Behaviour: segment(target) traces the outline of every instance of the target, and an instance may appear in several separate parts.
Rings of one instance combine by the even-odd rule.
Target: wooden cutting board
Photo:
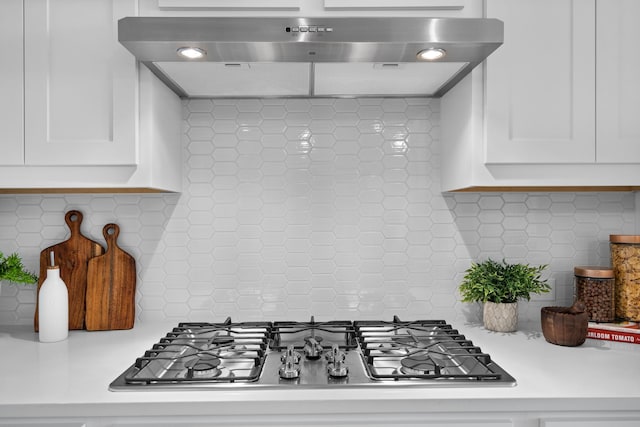
[[[89,259],[104,253],[104,248],[98,243],[82,235],[81,228],[83,217],[82,212],[75,210],[71,210],[65,214],[65,221],[71,232],[69,239],[63,242],[49,247],[40,252],[40,271],[38,285],[38,293],[46,277],[47,267],[50,263],[50,254],[53,250],[56,264],[60,266],[60,276],[67,286],[69,298],[69,330],[84,329],[85,317],[85,302],[87,283],[87,271]],[[34,321],[34,328],[38,332],[38,307],[37,302]]]
[[[88,267],[88,279],[86,299],[87,310],[86,315],[86,329],[91,331],[104,330],[131,329],[134,325],[135,311],[136,268],[134,258],[119,247],[117,241],[120,230],[117,224],[107,224],[103,229],[103,234],[107,243],[107,250],[103,255],[90,259]]]

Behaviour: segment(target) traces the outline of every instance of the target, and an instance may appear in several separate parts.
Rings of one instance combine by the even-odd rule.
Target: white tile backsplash
[[[63,214],[72,208],[84,212],[83,234],[102,242],[102,226],[111,221],[121,225],[120,245],[136,257],[138,268],[137,315],[142,320],[160,319],[218,321],[230,316],[239,320],[341,318],[442,318],[454,323],[478,318],[476,306],[460,303],[457,287],[471,261],[488,257],[548,265],[554,292],[520,305],[521,319],[537,322],[541,305],[569,305],[573,291],[573,265],[608,264],[608,234],[638,232],[640,196],[630,193],[530,193],[440,194],[439,100],[433,99],[300,99],[190,100],[184,102],[184,188],[182,194],[116,195],[0,195],[0,250],[7,253],[19,250],[29,268],[37,271],[39,250],[68,238]],[[0,324],[31,323],[35,306],[34,288],[3,284],[0,296]]]

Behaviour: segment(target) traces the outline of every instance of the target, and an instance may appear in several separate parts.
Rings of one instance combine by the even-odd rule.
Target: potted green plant
[[[464,278],[459,287],[463,302],[484,302],[483,313],[483,321],[486,329],[501,332],[511,332],[517,330],[517,304],[519,299],[530,300],[532,294],[549,292],[550,288],[546,280],[542,280],[541,273],[548,265],[533,266],[526,264],[509,264],[503,259],[501,263],[491,259],[478,263],[474,263],[466,270]]]
[[[38,276],[26,270],[19,255],[16,253],[6,256],[0,251],[0,283],[4,281],[21,284],[35,284],[38,280]]]

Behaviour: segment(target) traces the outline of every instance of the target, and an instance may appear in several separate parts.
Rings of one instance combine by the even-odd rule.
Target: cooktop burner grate
[[[285,351],[291,344],[295,349],[302,350],[312,340],[324,348],[330,349],[334,343],[342,350],[351,350],[357,348],[358,344],[355,334],[355,329],[352,321],[336,321],[316,322],[312,316],[310,322],[280,321],[273,322],[271,349],[278,351]]]
[[[387,380],[416,380],[423,379],[481,381],[500,380],[502,376],[508,375],[503,370],[493,363],[489,355],[484,353],[463,335],[444,321],[436,320],[421,320],[404,322],[395,317],[392,322],[380,321],[358,321],[354,322],[358,339],[368,374],[374,379]]]
[[[133,384],[140,384],[190,382],[235,382],[242,381],[249,382],[258,380],[262,369],[271,331],[271,324],[267,322],[251,322],[233,323],[228,319],[223,323],[181,323],[138,359],[125,377],[126,382]]]

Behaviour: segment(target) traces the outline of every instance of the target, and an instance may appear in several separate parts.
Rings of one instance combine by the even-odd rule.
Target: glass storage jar
[[[615,296],[616,316],[622,319],[634,321],[640,321],[640,235],[610,235],[610,242],[611,258],[615,280]]]
[[[615,282],[613,269],[606,267],[596,267],[584,266],[582,267],[574,267],[575,281],[575,296],[576,300],[580,300],[586,305],[586,310],[589,314],[589,320],[596,322],[611,322],[615,320]]]

